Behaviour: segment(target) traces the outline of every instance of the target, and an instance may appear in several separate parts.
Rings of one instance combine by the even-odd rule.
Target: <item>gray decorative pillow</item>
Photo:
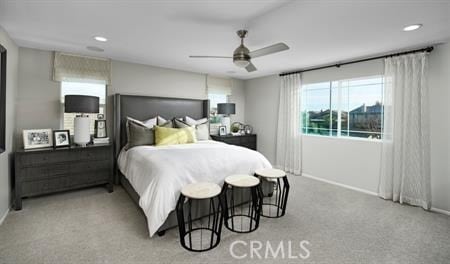
[[[128,120],[127,124],[128,128],[128,143],[126,147],[124,148],[127,150],[134,147],[138,146],[147,145],[154,145],[155,143],[154,136],[154,132],[153,128],[151,128],[134,121]]]

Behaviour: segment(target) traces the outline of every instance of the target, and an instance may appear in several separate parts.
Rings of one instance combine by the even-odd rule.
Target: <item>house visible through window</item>
[[[99,97],[99,101],[100,105],[99,110],[100,114],[105,115],[106,103],[106,85],[102,84],[85,82],[72,82],[63,81],[61,84],[62,124],[63,129],[69,129],[72,136],[74,132],[74,117],[79,113],[64,113],[64,99],[65,95],[82,95],[95,96]],[[87,113],[90,118],[90,133],[93,134],[94,132],[94,126],[97,119],[98,114]]]
[[[371,77],[307,84],[302,87],[302,132],[305,134],[310,134],[330,136],[369,138],[381,139],[382,135],[382,127],[383,105],[382,106],[383,84],[384,80],[382,76]]]

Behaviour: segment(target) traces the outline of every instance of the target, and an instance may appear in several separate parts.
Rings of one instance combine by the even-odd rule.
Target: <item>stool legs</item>
[[[186,249],[190,251],[199,252],[210,250],[217,246],[220,242],[221,232],[223,221],[220,196],[213,197],[208,199],[198,200],[188,199],[185,204],[186,197],[181,193],[176,207],[179,233],[180,237],[180,244]],[[200,219],[192,203],[199,203],[200,201],[209,203],[208,215]],[[207,224],[203,227],[203,223],[207,216]],[[200,222],[200,227],[194,226]]]
[[[287,176],[281,178],[277,178],[275,182],[271,182],[274,184],[274,187],[270,193],[266,196],[263,195],[263,206],[261,212],[261,216],[271,218],[278,218],[284,216],[286,211],[287,201],[289,193],[290,185],[288,181]]]
[[[262,193],[259,186],[260,185],[248,188],[243,188],[231,186],[226,183],[225,182],[222,191],[222,198],[224,222],[225,227],[231,231],[238,233],[247,233],[255,231],[259,226],[260,214],[262,207]]]

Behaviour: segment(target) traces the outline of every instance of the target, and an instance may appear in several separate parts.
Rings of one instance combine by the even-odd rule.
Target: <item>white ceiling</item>
[[[247,79],[285,71],[330,63],[447,41],[450,37],[450,1],[408,1],[330,0],[326,1],[276,0],[140,0],[34,0],[0,0],[0,25],[6,30],[19,46],[78,53],[189,71]],[[219,59],[189,59],[188,55],[215,55],[230,56],[240,42],[234,31],[242,28],[249,29],[249,34],[246,43],[250,51],[279,42],[285,42],[291,50],[252,60],[259,71],[250,73],[234,66],[231,60]],[[424,28],[411,32],[402,32],[403,26],[414,23],[422,23]],[[92,38],[96,35],[106,36],[110,41],[100,44]],[[106,50],[101,53],[88,51],[85,46],[97,46]]]

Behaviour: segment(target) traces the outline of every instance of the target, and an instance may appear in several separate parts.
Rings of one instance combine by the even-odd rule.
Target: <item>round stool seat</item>
[[[255,173],[257,175],[266,178],[281,178],[286,176],[286,174],[283,170],[275,169],[258,169],[260,170],[256,170]]]
[[[236,187],[247,187],[245,188],[253,187],[259,185],[260,181],[259,179],[253,176],[248,175],[244,174],[235,174],[237,175],[232,175],[227,177],[225,180],[225,182],[229,185]]]
[[[198,182],[200,183],[195,183],[189,184],[182,188],[181,192],[185,197],[193,199],[206,199],[214,197],[219,195],[221,191],[221,190],[220,186],[214,183],[204,182]]]

